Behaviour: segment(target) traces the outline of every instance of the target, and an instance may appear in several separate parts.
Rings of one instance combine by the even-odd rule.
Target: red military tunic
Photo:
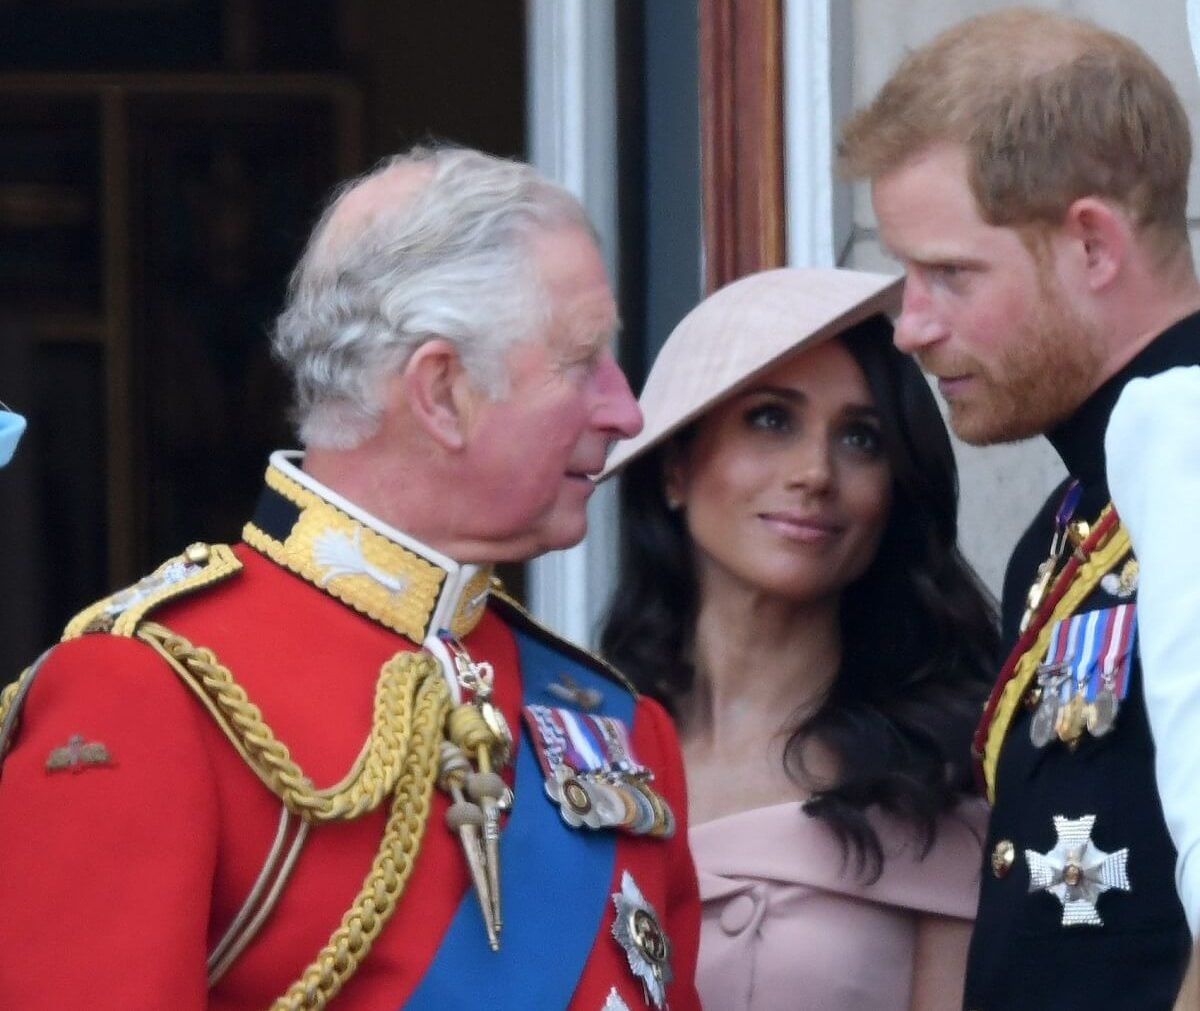
[[[86,633],[53,648],[32,682],[0,780],[0,1007],[32,1011],[84,1007],[98,1011],[227,1010],[270,1008],[313,960],[354,900],[378,850],[389,804],[353,820],[313,825],[278,902],[240,957],[210,990],[204,962],[253,887],[279,825],[281,803],[252,770],[195,695],[159,654],[135,637]],[[357,609],[364,575],[330,579],[323,585],[266,557],[302,526],[304,507],[273,536],[252,524],[247,534],[265,553],[243,544],[234,549],[241,570],[185,596],[166,588],[149,619],[214,652],[261,711],[263,719],[317,787],[337,783],[352,768],[371,727],[375,686],[382,663],[417,643]],[[669,840],[617,832],[607,894],[581,908],[571,927],[593,938],[572,984],[570,1008],[650,1007],[627,950],[613,935],[614,903],[628,872],[670,938],[673,981],[666,990],[672,1011],[698,1008],[693,982],[699,913],[693,865],[686,847],[685,794],[677,743],[667,715],[649,699],[633,701],[631,745],[679,821]],[[404,1006],[425,976],[471,881],[458,839],[444,824],[448,797],[435,788],[424,838],[395,913],[333,1003],[333,1008],[390,1011]],[[494,665],[496,702],[514,731],[515,750],[532,747],[519,712],[527,699],[514,628],[579,661],[580,654],[532,626],[509,604],[492,600],[460,640],[473,659]],[[539,985],[555,965],[560,939],[548,935],[539,951],[506,950],[502,933],[500,950],[449,964],[479,981],[477,1007],[490,1008],[487,979],[506,958],[522,959],[523,1007],[550,1007]],[[556,847],[588,847],[602,834],[556,821],[543,840]],[[341,532],[376,537],[379,530],[335,508]],[[548,881],[544,894],[519,896],[527,904],[556,904],[556,885]],[[536,791],[548,806],[542,782],[516,780],[513,791]],[[605,689],[617,697],[629,690],[613,678]],[[450,592],[466,593],[462,580],[447,579]],[[73,762],[61,750],[77,734]],[[79,744],[103,745],[83,759]],[[471,602],[449,600],[459,617]]]

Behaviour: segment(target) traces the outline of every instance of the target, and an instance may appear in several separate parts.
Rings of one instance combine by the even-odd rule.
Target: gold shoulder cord
[[[23,671],[17,680],[6,686],[0,693],[0,768],[15,736],[21,708],[25,697],[32,685],[34,679],[49,653],[48,649],[32,664]]]
[[[263,720],[260,711],[209,648],[197,647],[159,624],[146,622],[136,634],[163,657],[198,696],[231,742],[261,780],[292,812],[313,823],[351,819],[375,809],[395,790],[411,729],[414,685],[433,675],[441,676],[436,661],[426,653],[400,652],[383,665],[376,686],[370,734],[349,772],[340,782],[328,788],[317,789]]]
[[[169,582],[161,578],[170,562],[137,586],[114,620],[104,620],[118,598],[108,598],[84,612],[69,625],[64,639],[94,630],[138,638],[155,650],[199,699],[242,758],[288,811],[309,825],[350,819],[377,809],[391,796],[391,808],[380,846],[357,897],[326,944],[296,982],[271,1006],[270,1011],[322,1010],[357,969],[395,909],[409,877],[425,831],[451,699],[438,662],[426,652],[401,651],[382,665],[377,679],[370,734],[345,777],[329,788],[317,789],[262,718],[261,712],[211,650],[196,646],[164,626],[144,619],[149,610],[167,599],[223,579],[241,567],[227,546],[194,545],[177,561],[205,567]],[[0,692],[0,728],[14,724],[23,694],[36,670],[37,663]],[[239,948],[248,942],[256,926],[238,939]]]
[[[7,685],[0,693],[0,721],[2,721],[7,717],[8,711],[17,692],[21,683],[20,679]]]
[[[0,690],[0,761],[4,761],[4,756],[7,749],[7,739],[10,732],[10,713],[12,709],[14,699],[28,677],[30,669],[26,669],[17,679]]]
[[[270,1011],[295,1011],[324,1008],[353,974],[396,907],[412,869],[425,830],[433,787],[437,776],[442,729],[451,706],[448,688],[435,659],[425,652],[399,652],[381,667],[370,735],[349,773],[335,787],[316,789],[263,720],[260,711],[210,650],[196,646],[161,625],[145,622],[136,635],[158,651],[207,708],[244,760],[287,808],[309,823],[351,819],[378,807],[389,794],[393,800],[380,847],[356,899],[327,943],[297,980],[272,1006]]]

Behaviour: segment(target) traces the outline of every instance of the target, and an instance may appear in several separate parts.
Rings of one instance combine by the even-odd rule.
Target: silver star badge
[[[610,991],[604,1004],[601,1011],[630,1011],[629,1007],[619,994],[614,986]]]
[[[1096,815],[1086,815],[1076,820],[1057,815],[1053,819],[1057,837],[1056,846],[1044,854],[1031,850],[1024,851],[1030,872],[1029,892],[1043,889],[1053,894],[1063,905],[1062,926],[1072,926],[1081,924],[1102,925],[1103,921],[1095,907],[1099,896],[1110,889],[1129,891],[1131,886],[1126,871],[1128,852],[1127,847],[1110,854],[1100,849],[1091,841],[1091,834]]]
[[[625,951],[631,970],[642,982],[647,1000],[660,1010],[666,1007],[665,987],[673,978],[669,963],[671,946],[654,910],[644,897],[628,871],[623,871],[621,891],[612,895],[616,910],[616,914],[611,933]]]

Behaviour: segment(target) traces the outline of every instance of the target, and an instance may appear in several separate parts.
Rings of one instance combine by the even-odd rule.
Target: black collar
[[[1182,318],[1162,333],[1120,370],[1100,386],[1071,417],[1047,433],[1047,437],[1072,475],[1084,485],[1086,503],[1080,503],[1083,510],[1091,513],[1108,499],[1104,452],[1104,438],[1110,416],[1125,385],[1134,378],[1152,376],[1176,366],[1200,364],[1200,312]]]

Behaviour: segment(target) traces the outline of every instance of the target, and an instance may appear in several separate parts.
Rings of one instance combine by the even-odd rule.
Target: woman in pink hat
[[[983,806],[971,794],[969,741],[988,687],[997,644],[993,606],[957,547],[957,474],[945,426],[919,368],[892,346],[888,314],[898,306],[898,279],[849,271],[784,269],[746,277],[709,297],[682,321],[664,345],[640,397],[646,429],[614,450],[606,474],[622,471],[623,573],[602,638],[604,652],[641,690],[664,701],[678,721],[689,780],[691,836],[704,905],[698,983],[706,1008],[853,1011],[960,1008],[965,954],[980,876]]]

